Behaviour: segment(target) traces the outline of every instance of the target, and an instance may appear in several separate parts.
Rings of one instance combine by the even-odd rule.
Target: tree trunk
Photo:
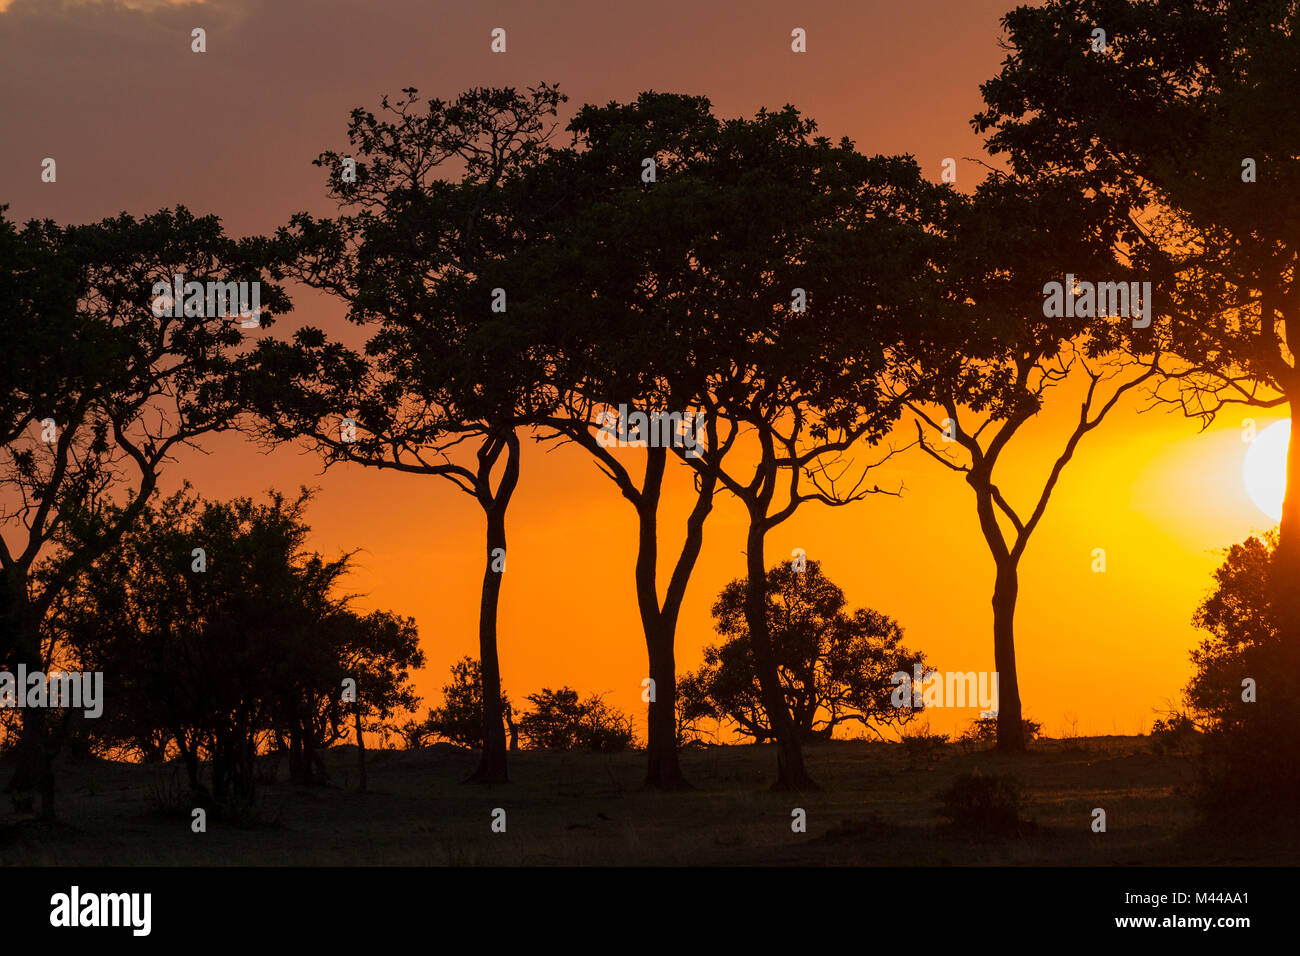
[[[212,795],[214,802],[218,804],[226,804],[228,797],[228,759],[225,754],[225,745],[214,739],[211,757]]]
[[[771,643],[767,618],[764,543],[765,532],[758,516],[751,514],[747,543],[747,584],[745,600],[745,614],[756,670],[769,723],[777,743],[778,761],[778,775],[773,790],[819,790],[806,771],[800,742],[781,688],[778,671]]]
[[[1016,666],[1014,640],[1014,616],[1018,591],[1018,570],[1013,559],[998,562],[993,600],[995,667],[998,674],[997,749],[1004,752],[1024,752],[1026,748]]]
[[[479,620],[479,641],[482,688],[483,721],[482,725],[483,747],[479,766],[467,782],[482,783],[508,783],[507,756],[497,644],[497,617],[503,570],[494,570],[494,563],[506,554],[505,514],[518,477],[520,447],[517,436],[510,430],[502,436],[491,438],[480,453],[478,498],[484,508],[487,521],[487,551]],[[505,473],[495,494],[490,487],[492,468],[503,450],[507,455]]]
[[[518,744],[518,729],[513,718],[512,708],[508,703],[504,705],[504,717],[509,737],[509,753],[517,753],[519,749]]]
[[[500,673],[497,649],[497,618],[502,572],[492,570],[494,550],[504,549],[506,541],[503,509],[494,509],[488,512],[488,558],[483,582],[479,626],[479,645],[482,681],[483,723],[483,746],[480,764],[471,779],[479,783],[503,783],[508,781],[506,743],[500,691]]]
[[[677,692],[675,670],[675,632],[687,585],[702,548],[704,524],[712,508],[717,473],[709,469],[699,475],[696,502],[687,521],[685,537],[661,605],[659,600],[657,580],[657,518],[668,451],[663,447],[648,449],[645,482],[637,506],[639,525],[639,538],[636,574],[638,604],[647,646],[649,672],[656,693],[648,705],[646,787],[662,790],[691,789],[680,768],[677,719]]]
[[[236,765],[237,776],[238,794],[241,798],[251,803],[256,793],[255,761],[256,753],[256,742],[252,731],[248,729],[238,751],[238,761]],[[319,760],[318,755],[312,754]]]
[[[363,734],[360,708],[359,703],[354,710],[354,723],[358,749],[359,791],[365,792],[367,788],[366,759],[366,749]]]
[[[1300,646],[1300,396],[1290,402],[1292,429],[1288,448],[1285,496],[1277,546],[1272,563],[1270,597],[1275,625],[1285,641]]]
[[[657,580],[657,517],[668,450],[660,447],[647,449],[646,471],[641,498],[636,502],[638,515],[638,548],[635,569],[635,581],[639,612],[647,649],[649,674],[653,689],[648,705],[647,726],[647,773],[644,784],[651,789],[680,790],[688,787],[680,768],[677,746],[674,636],[676,612],[661,611]]]
[[[40,817],[44,820],[53,820],[55,816],[55,804],[53,762],[53,742],[46,708],[24,708],[21,713],[21,728],[17,752],[17,763],[14,773],[6,787],[6,792],[15,793],[35,792],[40,798]],[[29,675],[35,672],[44,672],[44,664],[37,629],[26,613],[25,596],[20,598],[11,620],[17,624],[14,643],[16,663],[24,664]],[[16,696],[24,696],[28,690],[24,687],[15,687]]]
[[[200,764],[197,744],[192,747],[183,742],[185,738],[180,732],[175,735],[183,758],[192,795],[201,795],[203,791],[199,776]]]
[[[296,727],[289,732],[289,771],[291,783],[300,785],[305,783],[302,737]]]
[[[312,738],[310,729],[304,727],[303,734],[303,783],[310,786],[323,782],[325,775],[317,768],[323,768],[323,761]]]
[[[677,744],[675,659],[673,634],[660,624],[656,629],[647,629],[646,638],[650,675],[655,691],[654,697],[649,703],[647,741],[648,768],[645,783],[647,787],[662,790],[690,789],[681,771]]]
[[[22,711],[20,736],[17,748],[17,767],[6,788],[6,792],[23,793],[35,791],[40,801],[39,814],[42,820],[53,820],[55,816],[54,795],[53,756],[51,751],[48,715],[45,708],[27,708]],[[18,693],[25,693],[25,688],[19,688]],[[33,668],[29,662],[28,671]]]

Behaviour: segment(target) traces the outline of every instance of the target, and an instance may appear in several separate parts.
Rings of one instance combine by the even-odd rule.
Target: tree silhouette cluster
[[[1046,315],[1041,291],[1065,263],[1109,275],[1127,275],[1112,208],[1066,178],[997,173],[972,195],[926,180],[911,157],[865,156],[848,140],[831,141],[792,106],[746,119],[718,119],[706,98],[646,92],[632,102],[582,107],[569,124],[570,144],[554,142],[561,95],[545,84],[526,90],[471,90],[452,102],[422,100],[415,89],[351,116],[348,148],[320,154],[340,215],[322,219],[299,213],[275,238],[281,275],[338,296],[368,337],[364,348],[350,348],[312,327],[260,345],[254,399],[269,438],[310,440],[328,461],[439,475],[477,499],[486,519],[479,655],[484,686],[481,781],[506,780],[506,746],[495,635],[506,557],[505,517],[519,477],[524,438],[579,446],[636,511],[638,533],[634,580],[653,687],[648,714],[647,783],[666,789],[684,785],[676,753],[681,730],[674,647],[678,616],[717,495],[737,498],[747,514],[745,585],[735,594],[764,733],[777,743],[778,787],[812,787],[799,743],[830,698],[816,698],[815,717],[791,712],[769,615],[767,536],[809,502],[838,507],[895,492],[871,476],[898,451],[910,418],[923,451],[967,477],[996,566],[994,655],[1001,678],[1000,746],[1024,749],[1013,636],[1017,566],[1062,471],[1084,435],[1160,366],[1129,349],[1124,316],[1081,314],[1066,321]],[[1089,384],[1079,421],[1027,512],[1017,512],[1000,487],[994,464],[1022,425],[1037,415],[1050,391],[1078,378]],[[692,505],[661,583],[661,513],[672,462],[693,490]]]
[[[555,86],[468,90],[452,100],[423,99],[414,87],[350,114],[346,147],[318,155],[335,215],[294,214],[273,236],[238,240],[182,209],[73,227],[0,220],[0,314],[6,338],[1,385],[0,664],[38,670],[81,655],[112,667],[117,696],[131,680],[165,681],[149,656],[170,640],[186,650],[164,665],[192,669],[154,716],[117,710],[110,737],[144,755],[169,746],[211,758],[215,789],[248,789],[249,742],[265,731],[284,739],[303,778],[342,719],[329,680],[372,661],[356,720],[381,719],[415,654],[399,619],[350,617],[329,593],[341,566],[278,551],[279,594],[255,614],[247,603],[264,583],[236,578],[216,557],[206,591],[169,563],[211,519],[234,549],[298,515],[289,505],[153,503],[161,469],[176,449],[238,426],[269,442],[306,442],[325,462],[438,476],[473,498],[485,517],[477,655],[427,729],[482,748],[475,781],[507,781],[508,735],[543,742],[574,739],[576,714],[600,711],[566,688],[533,696],[533,718],[518,724],[502,692],[496,625],[508,568],[507,520],[529,446],[567,444],[583,451],[636,513],[633,579],[648,660],[647,785],[685,787],[678,757],[684,718],[705,708],[777,747],[777,788],[814,788],[801,744],[846,722],[889,724],[876,692],[883,669],[911,659],[893,622],[871,611],[850,612],[814,562],[801,578],[768,563],[768,535],[808,503],[844,508],[900,491],[878,471],[907,445],[965,479],[994,568],[992,645],[1001,688],[996,743],[1007,752],[1026,748],[1014,626],[1023,557],[1064,471],[1089,435],[1130,398],[1146,392],[1207,420],[1229,403],[1277,407],[1300,395],[1288,334],[1297,311],[1295,223],[1300,127],[1291,103],[1300,66],[1295,2],[1055,0],[1005,16],[1008,54],[973,122],[999,167],[969,192],[926,180],[912,156],[865,156],[849,139],[831,140],[793,106],[721,119],[705,97],[657,93],[579,109],[557,137],[565,98]],[[262,330],[290,306],[283,287],[295,283],[339,299],[363,341],[356,347],[309,324],[286,336],[246,332],[225,316],[157,314],[150,290],[183,274],[190,281],[262,281]],[[679,693],[675,648],[678,619],[714,504],[725,495],[743,508],[745,570],[715,608],[725,641]],[[1293,443],[1284,515],[1266,586],[1270,624],[1281,636],[1283,674],[1300,675],[1300,446]],[[1053,398],[1074,394],[1079,408],[1024,502],[1005,489],[1008,451]],[[23,713],[17,790],[38,790],[51,813],[57,729],[35,708]],[[671,536],[663,506],[675,485],[688,489],[686,520]],[[201,664],[221,628],[231,632],[222,660]],[[1073,283],[1109,292],[1104,309]],[[290,696],[270,704],[261,681]]]
[[[111,674],[116,688],[102,717],[81,726],[97,749],[159,760],[175,755],[183,760],[192,790],[220,804],[254,799],[256,754],[272,748],[287,752],[291,780],[302,783],[317,782],[323,769],[319,753],[349,734],[381,729],[394,714],[410,711],[417,703],[409,675],[424,664],[414,621],[381,611],[358,613],[339,589],[351,556],[330,560],[305,550],[307,492],[292,501],[274,494],[265,505],[245,499],[213,504],[183,491],[145,509],[116,549],[87,569],[56,614],[56,634],[83,668]],[[210,769],[210,785],[200,778],[202,765]],[[204,557],[194,558],[196,543]]]

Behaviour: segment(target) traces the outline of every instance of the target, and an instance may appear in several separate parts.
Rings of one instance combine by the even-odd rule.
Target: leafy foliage
[[[434,736],[465,747],[475,747],[481,742],[483,729],[481,667],[477,659],[467,656],[452,664],[450,683],[443,686],[443,704],[430,709],[424,722],[403,731],[413,746],[422,746],[427,737]],[[509,728],[512,710],[508,696],[502,690],[501,695],[503,713]]]
[[[1215,587],[1199,607],[1193,620],[1207,634],[1190,654],[1195,671],[1184,693],[1190,717],[1205,733],[1202,750],[1205,758],[1202,797],[1205,808],[1218,818],[1225,809],[1248,805],[1276,810],[1291,805],[1300,793],[1300,770],[1292,756],[1300,745],[1300,687],[1295,648],[1277,625],[1267,586],[1277,553],[1278,533],[1270,532],[1229,547],[1224,563],[1215,572]],[[1255,685],[1253,694],[1247,693],[1247,681]]]
[[[50,614],[85,568],[116,545],[152,496],[162,469],[180,447],[197,443],[204,435],[234,427],[248,404],[246,334],[236,317],[217,313],[179,316],[154,314],[156,284],[170,287],[179,273],[190,282],[261,282],[262,327],[289,306],[282,289],[264,280],[271,257],[264,241],[229,239],[215,216],[197,217],[180,207],[139,218],[126,214],[87,225],[60,226],[45,220],[16,229],[0,214],[0,321],[6,346],[0,364],[0,498],[0,664],[41,669],[54,655]],[[23,748],[11,788],[21,791],[40,789],[44,814],[53,814],[53,758],[61,741],[42,708],[23,713]]]
[[[255,785],[253,759],[272,734],[286,737],[301,763],[301,775],[310,777],[314,752],[344,735],[349,717],[381,725],[393,712],[412,709],[417,702],[408,673],[424,663],[414,622],[385,612],[355,613],[336,588],[348,569],[349,556],[328,560],[305,550],[307,491],[292,501],[274,493],[264,505],[243,497],[228,503],[208,502],[184,490],[145,510],[119,546],[80,575],[75,592],[59,609],[59,631],[87,670],[105,670],[114,687],[94,731],[101,745],[128,749],[153,760],[177,754],[186,762],[192,788],[200,789],[199,761],[210,762],[213,799],[251,798]],[[343,703],[343,679],[356,681],[356,704]]]
[[[548,688],[527,697],[533,708],[520,717],[520,732],[529,750],[590,750],[604,752],[620,752],[632,745],[635,737],[630,718],[595,695],[580,701],[577,691],[566,686],[554,691]]]
[[[892,706],[893,675],[900,671],[911,674],[915,665],[924,666],[924,657],[902,646],[902,629],[891,619],[869,608],[848,612],[843,592],[823,574],[820,563],[810,559],[802,572],[784,562],[771,568],[767,576],[768,623],[784,695],[802,739],[830,739],[836,727],[855,722],[865,728],[906,723],[916,715],[913,709]],[[773,737],[754,667],[744,605],[747,582],[741,578],[726,585],[712,609],[719,633],[729,639],[722,646],[706,646],[704,667],[682,679],[681,693],[687,700],[685,717],[707,716],[726,721],[740,734],[761,741]]]

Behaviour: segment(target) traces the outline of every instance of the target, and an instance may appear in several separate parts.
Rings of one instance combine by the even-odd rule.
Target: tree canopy
[[[915,665],[925,666],[924,657],[902,646],[903,631],[895,621],[880,612],[864,608],[849,611],[843,591],[825,576],[818,561],[808,560],[801,571],[788,562],[773,566],[766,577],[769,630],[784,696],[800,739],[831,739],[837,727],[850,725],[879,734],[880,728],[905,723],[916,714],[911,708],[894,708],[891,699],[896,672],[912,673]],[[745,615],[746,579],[736,579],[723,589],[712,609],[718,633],[728,640],[720,646],[706,646],[704,667],[683,677],[687,718],[707,716],[727,722],[736,732],[761,742],[774,737],[757,679]]]

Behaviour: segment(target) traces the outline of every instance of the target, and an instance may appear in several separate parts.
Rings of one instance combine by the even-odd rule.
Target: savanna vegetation
[[[1300,448],[1293,440],[1284,514],[1277,531],[1232,546],[1194,620],[1204,632],[1185,697],[1145,738],[1049,740],[1022,706],[1014,619],[1030,542],[1066,469],[1135,394],[1206,422],[1229,405],[1295,409],[1300,383],[1289,334],[1297,320],[1300,8],[1287,0],[1053,0],[1006,15],[1007,56],[972,125],[987,138],[988,176],[970,192],[927,179],[911,155],[867,155],[791,105],[728,118],[705,97],[661,92],[570,111],[557,85],[471,89],[445,100],[408,88],[351,113],[341,142],[316,159],[333,215],[294,214],[273,235],[238,238],[182,207],[81,225],[0,220],[0,671],[102,673],[103,714],[39,706],[0,708],[0,747],[15,819],[67,820],[96,834],[129,820],[112,853],[132,862],[139,833],[177,863],[248,860],[256,853],[241,826],[296,862],[355,862],[330,845],[378,814],[397,835],[373,852],[409,862],[1053,862],[1067,857],[1100,863],[1280,860],[1296,846],[1283,822],[1277,846],[1191,845],[1204,822],[1289,819],[1300,793]],[[349,592],[350,555],[311,550],[309,490],[222,501],[161,489],[174,452],[224,432],[310,450],[325,465],[436,476],[461,490],[483,520],[478,654],[457,661],[437,703],[420,700],[412,681],[426,661],[415,620]],[[991,645],[1000,681],[998,707],[954,741],[924,730],[924,710],[897,704],[895,675],[939,666],[905,643],[905,622],[851,603],[817,560],[771,561],[770,534],[808,508],[890,508],[890,465],[909,448],[964,480],[994,571]],[[498,636],[511,518],[529,452],[562,443],[580,449],[636,515],[635,591],[648,677],[644,721],[585,688],[503,686]],[[679,618],[716,504],[726,498],[744,513],[743,559],[712,607],[716,639],[694,672],[677,666]],[[1023,500],[1006,491],[1009,449],[1074,389],[1084,398]],[[1149,287],[1141,310],[1046,308],[1045,289],[1068,270]],[[260,283],[262,307],[251,324],[210,308],[158,308],[175,283]],[[515,812],[538,827],[492,847],[455,829],[482,810],[475,785],[512,788]],[[334,298],[356,329],[275,328],[300,289]],[[234,825],[202,860],[183,844],[193,807]],[[21,832],[0,858],[52,861],[36,830]],[[1089,815],[1104,792],[1118,840],[1089,844]],[[665,519],[665,488],[676,478],[692,489],[684,521]]]

